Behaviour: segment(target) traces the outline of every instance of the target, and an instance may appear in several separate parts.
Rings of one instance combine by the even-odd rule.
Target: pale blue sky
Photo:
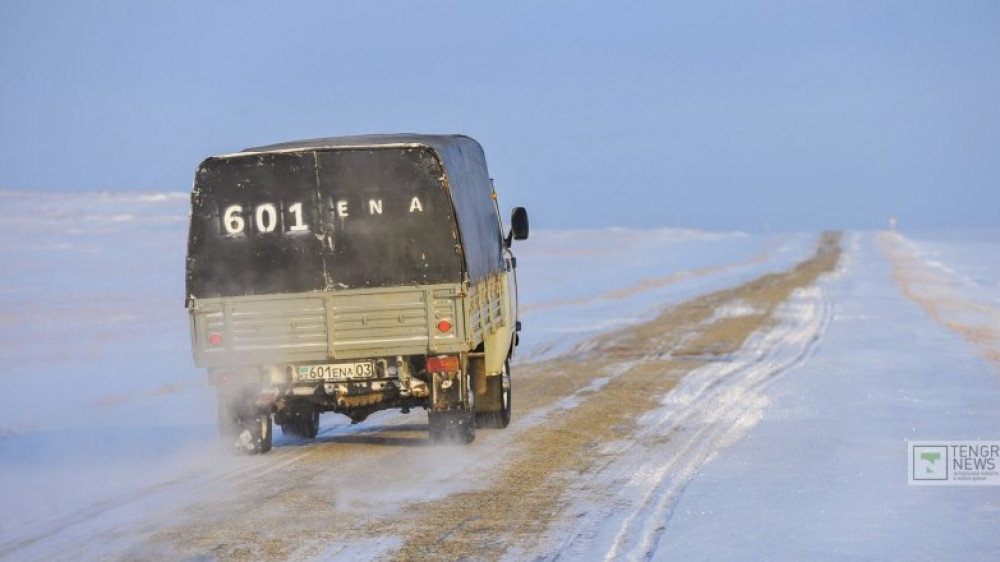
[[[204,156],[277,141],[368,132],[462,132],[482,142],[504,206],[527,205],[535,227],[652,226],[759,229],[880,228],[895,213],[904,227],[1000,225],[1000,2],[498,2],[39,2],[0,0],[0,190],[188,190],[195,167]]]

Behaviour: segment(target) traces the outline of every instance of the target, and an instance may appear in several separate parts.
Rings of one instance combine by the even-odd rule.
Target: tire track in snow
[[[235,488],[248,487],[270,474],[295,466],[322,451],[333,440],[362,432],[368,439],[408,422],[402,415],[388,417],[378,426],[341,425],[322,428],[315,441],[292,439],[279,440],[270,454],[263,456],[232,455],[221,443],[218,451],[210,451],[194,460],[173,477],[133,488],[43,521],[34,522],[29,533],[9,532],[0,533],[0,559],[30,548],[39,542],[57,539],[64,534],[74,532],[76,528],[85,526],[114,511],[138,508],[148,502],[168,497],[173,499],[205,497],[221,486]],[[67,555],[75,547],[67,546],[58,551]],[[57,551],[49,549],[45,557],[57,555]]]
[[[615,505],[627,505],[626,515],[616,521],[613,513],[602,513],[599,518],[582,522],[582,529],[573,534],[553,558],[593,555],[595,546],[606,544],[602,539],[594,546],[593,538],[610,539],[610,546],[603,555],[604,560],[638,560],[650,558],[661,535],[666,531],[676,501],[701,467],[712,459],[718,450],[737,441],[761,418],[769,402],[762,390],[777,377],[808,360],[820,343],[831,318],[829,299],[821,285],[796,292],[780,313],[785,319],[777,328],[757,334],[733,357],[724,362],[711,363],[690,373],[664,399],[662,408],[644,417],[641,428],[623,451],[620,447],[615,453],[620,459],[594,481],[623,489]]]
[[[913,241],[896,232],[881,232],[876,235],[877,245],[882,253],[891,263],[893,279],[908,298],[922,306],[937,323],[956,332],[979,349],[984,356],[998,369],[998,382],[1000,382],[1000,310],[983,302],[976,301],[957,289],[964,287],[958,273],[939,262],[921,258],[919,246]]]
[[[222,447],[199,457],[174,477],[134,488],[44,521],[34,522],[30,533],[14,533],[0,538],[0,559],[15,555],[41,542],[58,541],[65,535],[70,535],[64,546],[45,549],[45,558],[68,556],[76,548],[73,537],[77,530],[95,522],[117,510],[141,510],[147,502],[168,501],[179,506],[201,497],[211,496],[217,489],[223,486],[235,489],[250,487],[270,474],[296,466],[321,452],[325,441],[357,433],[364,433],[369,436],[391,430],[406,421],[400,415],[384,421],[384,425],[363,427],[347,424],[322,429],[316,441],[304,441],[278,442],[268,456],[233,455]],[[93,528],[88,528],[85,533],[95,535]]]
[[[36,523],[29,535],[5,537],[4,544],[0,545],[0,557],[6,557],[31,547],[39,542],[53,539],[77,527],[93,521],[115,510],[139,506],[144,502],[168,495],[181,494],[185,497],[196,497],[200,493],[210,490],[224,483],[230,484],[255,478],[301,461],[314,452],[309,450],[296,454],[291,450],[287,459],[275,454],[279,459],[258,457],[247,463],[236,466],[226,462],[221,468],[217,462],[220,458],[203,458],[204,463],[194,465],[182,475],[163,481],[138,487],[45,521]],[[73,548],[69,545],[64,552]]]

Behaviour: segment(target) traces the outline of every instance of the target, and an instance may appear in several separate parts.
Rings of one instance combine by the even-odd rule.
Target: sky
[[[503,207],[527,206],[534,228],[667,227],[756,230],[881,229],[896,215],[902,229],[1000,226],[1000,3],[990,1],[580,2],[399,1],[169,2],[0,0],[0,191],[187,191],[198,163],[209,155],[280,141],[351,134],[405,132],[469,134],[483,144]]]

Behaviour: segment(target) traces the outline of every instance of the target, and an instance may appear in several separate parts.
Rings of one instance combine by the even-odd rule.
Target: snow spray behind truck
[[[402,134],[329,138],[272,145],[208,158],[198,167],[193,188],[186,272],[186,287],[194,360],[217,390],[220,433],[245,451],[262,453],[270,450],[274,422],[286,433],[308,439],[317,436],[320,412],[340,412],[357,424],[375,411],[392,408],[426,408],[431,440],[473,442],[476,427],[506,428],[511,416],[510,363],[518,337],[516,277],[510,242],[528,238],[527,211],[519,207],[512,210],[510,230],[505,233],[481,145],[467,136]]]

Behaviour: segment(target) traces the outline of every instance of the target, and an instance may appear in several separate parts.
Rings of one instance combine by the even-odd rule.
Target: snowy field
[[[743,356],[752,368],[755,349],[772,349],[761,370],[696,371],[665,399],[662,408],[641,420],[647,431],[684,430],[673,443],[633,447],[595,478],[620,490],[557,540],[565,558],[641,558],[649,551],[654,559],[1000,559],[1000,487],[907,487],[906,439],[1000,439],[1000,366],[990,360],[991,333],[1000,322],[1000,230],[978,230],[889,235],[848,234],[846,255],[838,272],[786,304],[783,327],[752,341]],[[45,194],[0,192],[0,257],[5,265],[0,280],[0,558],[19,559],[15,545],[43,558],[48,549],[91,539],[81,528],[94,513],[130,522],[144,517],[125,508],[107,515],[100,506],[139,490],[204,471],[237,466],[241,459],[221,456],[215,448],[214,396],[191,360],[183,288],[187,194]],[[792,266],[812,252],[816,234],[754,234],[677,229],[550,231],[536,224],[530,240],[516,245],[523,328],[519,362],[535,361],[570,351],[593,335],[643,321],[673,303]],[[951,300],[973,304],[932,314],[900,288],[885,243],[935,274],[908,277],[910,294],[936,294],[944,284]],[[39,544],[26,544],[37,530],[58,521],[59,527]],[[947,326],[951,320],[976,326],[978,340]],[[324,415],[324,428],[347,425],[346,417]],[[738,389],[736,403],[709,388]],[[707,396],[709,406],[685,411],[684,405]],[[739,418],[719,431],[718,417]]]

